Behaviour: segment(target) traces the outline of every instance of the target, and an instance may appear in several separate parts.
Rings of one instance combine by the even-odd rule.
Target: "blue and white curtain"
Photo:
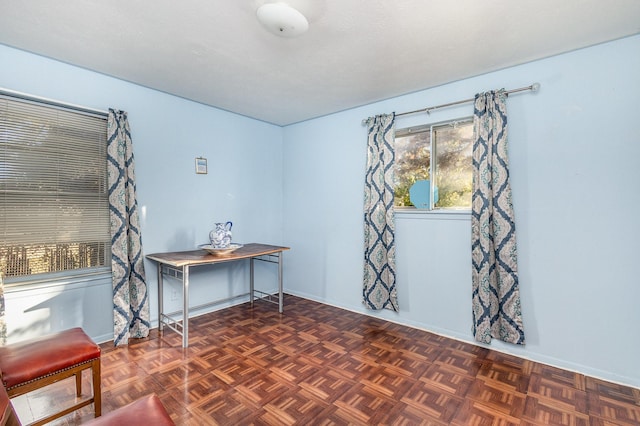
[[[525,344],[525,338],[522,319],[517,266],[516,232],[508,167],[506,93],[503,89],[476,95],[474,109],[473,184],[472,207],[472,257],[473,267],[472,278],[473,332],[476,340],[485,343],[490,343],[493,337],[513,344]]]
[[[130,338],[140,338],[148,336],[150,326],[149,299],[145,277],[135,184],[134,160],[130,130],[126,112],[109,109],[107,132],[107,156],[112,258],[113,303],[114,311],[114,342],[115,346],[127,344]]]
[[[368,146],[364,196],[364,235],[365,239],[364,256],[364,268],[363,301],[367,308],[376,310],[387,309],[398,311],[396,280],[395,249],[394,198],[395,131],[394,126],[395,114],[377,116],[368,119]]]

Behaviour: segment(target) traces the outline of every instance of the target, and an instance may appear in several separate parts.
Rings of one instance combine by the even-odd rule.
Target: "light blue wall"
[[[138,197],[145,254],[156,252],[192,249],[208,241],[208,233],[216,221],[233,220],[234,241],[282,244],[282,128],[145,88],[116,79],[0,45],[0,87],[101,110],[111,107],[127,111],[133,137]],[[65,283],[37,290],[7,289],[7,311],[9,339],[16,340],[73,326],[83,326],[96,340],[103,341],[112,339],[110,280],[99,280],[77,285]],[[209,276],[200,271],[192,275],[190,300],[197,304],[241,293],[247,289],[248,273],[246,262],[217,267]],[[145,264],[150,291],[153,323],[157,322],[156,266],[147,260]],[[272,269],[256,265],[256,284],[264,289],[277,288],[277,277]],[[194,158],[200,156],[208,158],[208,175],[195,175]],[[170,282],[164,297],[169,309],[177,308],[180,302],[171,298],[172,290],[179,286]],[[206,275],[212,285],[208,285],[201,279]]]
[[[640,254],[640,223],[634,218],[640,206],[640,166],[640,143],[635,126],[640,88],[640,35],[281,128],[211,108],[0,45],[0,87],[100,109],[115,107],[128,111],[132,127],[145,253],[187,249],[204,242],[214,221],[233,219],[235,240],[289,245],[293,249],[285,254],[285,289],[295,294],[471,341],[469,219],[467,215],[397,215],[399,314],[364,311],[360,302],[362,274],[362,199],[366,132],[360,120],[376,113],[401,112],[472,97],[476,92],[502,87],[513,88],[541,82],[541,92],[512,95],[508,100],[512,181],[517,220],[522,302],[528,343],[524,349],[494,342],[492,348],[640,387],[640,281],[634,267]],[[111,334],[110,283],[100,282],[30,292],[8,292],[6,313],[22,322],[35,321],[31,333],[82,325],[97,339],[109,340]],[[196,275],[191,300],[203,301],[243,290],[247,279],[247,268],[240,264],[217,268],[211,276],[216,285],[205,287],[202,273]],[[397,119],[398,128],[470,115],[470,105],[433,112],[430,117],[412,116]],[[155,268],[146,263],[151,292],[152,319],[156,320]],[[272,267],[260,268],[258,282],[271,289],[276,278]],[[198,155],[209,158],[209,175],[195,175],[193,162]],[[21,323],[13,325],[13,330],[28,328]]]
[[[637,265],[640,258],[640,221],[636,218],[640,207],[640,138],[636,127],[640,94],[640,36],[636,36],[422,91],[286,127],[284,133],[284,203],[285,243],[294,247],[287,260],[286,279],[289,292],[365,313],[361,300],[363,230],[362,214],[366,135],[361,119],[380,113],[401,112],[473,97],[476,92],[504,87],[510,89],[540,82],[540,92],[516,94],[508,98],[511,174],[517,225],[521,292],[527,344],[523,349],[495,341],[490,347],[548,363],[640,387],[640,282]],[[471,342],[470,223],[469,215],[398,215],[396,220],[399,312],[369,313]],[[438,111],[431,114],[397,118],[397,128],[472,115],[472,104]]]

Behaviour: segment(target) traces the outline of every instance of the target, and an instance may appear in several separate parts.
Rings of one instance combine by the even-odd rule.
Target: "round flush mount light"
[[[295,37],[300,35],[307,31],[308,27],[308,22],[304,15],[289,5],[282,3],[268,3],[261,6],[257,9],[257,18],[267,30],[276,35],[283,37]]]

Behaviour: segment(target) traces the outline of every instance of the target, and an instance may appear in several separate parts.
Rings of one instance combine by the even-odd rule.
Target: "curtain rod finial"
[[[540,83],[536,83],[538,82],[531,84],[531,89],[534,93],[535,92],[539,91],[540,87]]]

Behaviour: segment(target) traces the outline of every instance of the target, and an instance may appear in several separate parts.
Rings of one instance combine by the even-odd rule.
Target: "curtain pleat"
[[[376,310],[387,309],[398,311],[396,280],[395,249],[394,196],[395,129],[394,128],[395,114],[377,116],[368,120],[368,142],[367,167],[365,179],[364,202],[364,234],[365,238],[364,257],[364,268],[363,301],[367,308]]]
[[[516,233],[508,166],[506,94],[504,90],[499,90],[476,95],[474,109],[473,184],[472,209],[472,283],[473,331],[476,341],[490,343],[492,338],[497,338],[506,342],[517,344],[525,344],[525,338],[522,319],[517,266]]]
[[[114,314],[114,342],[115,346],[128,344],[129,338],[140,338],[148,336],[150,325],[149,302],[143,260],[142,247],[136,191],[134,167],[134,160],[130,130],[126,112],[110,109],[107,126],[107,154],[112,260],[113,300]]]

